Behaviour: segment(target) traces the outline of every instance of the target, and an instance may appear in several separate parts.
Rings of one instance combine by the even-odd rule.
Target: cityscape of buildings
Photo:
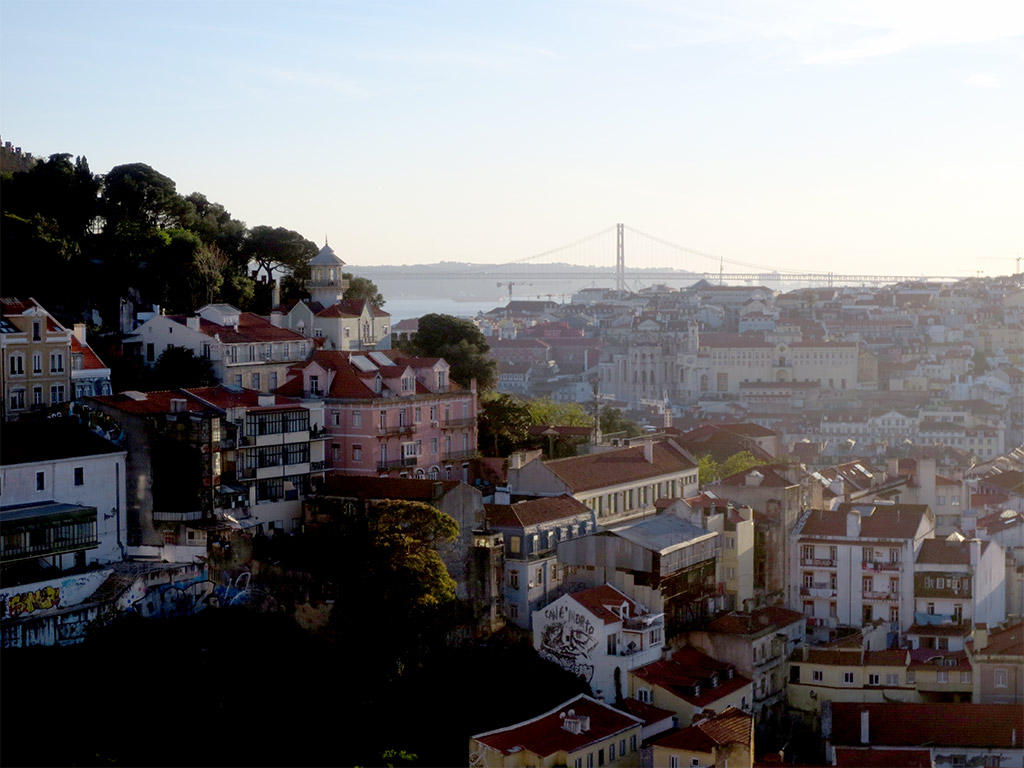
[[[342,259],[326,244],[310,261],[309,298],[274,304],[266,317],[217,302],[181,316],[144,305],[123,322],[115,353],[149,367],[175,347],[209,363],[216,384],[150,391],[122,390],[81,323],[67,327],[31,296],[0,298],[3,416],[0,467],[0,631],[3,649],[81,644],[98,620],[128,613],[154,620],[247,603],[275,588],[236,554],[259,540],[319,535],[388,501],[425,503],[454,520],[459,533],[438,549],[465,610],[459,643],[511,635],[532,646],[539,658],[578,677],[588,691],[547,712],[527,711],[482,733],[464,733],[470,766],[749,766],[793,762],[827,765],[1024,766],[1024,282],[1022,276],[779,292],[764,286],[658,285],[636,292],[588,288],[567,302],[512,300],[472,319],[497,366],[496,393],[587,406],[591,425],[533,425],[540,440],[568,439],[572,456],[524,446],[498,456],[479,443],[478,422],[494,394],[452,377],[450,361],[406,351],[418,328],[364,299],[347,299]],[[608,435],[598,417],[610,408],[623,412],[638,428]],[[740,471],[707,474],[736,456],[745,458]],[[779,742],[798,725],[810,742]],[[324,607],[312,588],[303,604]]]

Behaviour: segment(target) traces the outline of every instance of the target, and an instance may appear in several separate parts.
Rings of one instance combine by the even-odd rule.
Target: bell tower
[[[312,301],[319,302],[324,308],[332,306],[341,300],[349,285],[348,281],[343,278],[343,271],[344,263],[326,242],[322,249],[309,261],[310,277],[308,284]]]

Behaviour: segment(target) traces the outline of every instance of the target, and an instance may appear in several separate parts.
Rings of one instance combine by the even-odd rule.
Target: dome
[[[337,256],[333,249],[329,245],[325,243],[318,253],[309,262],[309,266],[344,266],[343,260]]]

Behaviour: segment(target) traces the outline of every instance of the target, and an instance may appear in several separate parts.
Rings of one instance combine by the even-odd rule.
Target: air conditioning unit
[[[438,428],[439,426],[439,422],[435,420],[430,422],[430,426],[433,428]]]

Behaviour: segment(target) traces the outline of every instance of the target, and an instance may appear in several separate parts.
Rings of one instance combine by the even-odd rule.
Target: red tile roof
[[[564,494],[559,496],[538,498],[505,505],[488,503],[485,507],[489,525],[501,527],[527,527],[581,515],[591,515],[588,507],[571,496]]]
[[[862,513],[860,536],[892,540],[913,538],[916,534],[927,509],[927,505],[910,504],[876,505],[870,503],[853,505],[844,503],[836,510],[812,510],[799,535],[838,537],[846,538],[846,513],[856,507],[866,511],[871,510],[870,514]]]
[[[770,631],[775,631],[804,619],[804,614],[799,612],[777,606],[766,606],[749,613],[735,611],[718,617],[705,625],[704,630],[712,633],[731,634],[760,634]]]
[[[740,744],[752,749],[754,736],[753,731],[753,716],[730,706],[721,713],[684,729],[670,733],[654,742],[655,746],[709,753],[716,747],[732,744]]]
[[[832,718],[831,742],[836,745],[856,745],[861,743],[861,712],[869,712],[869,741],[871,745],[884,746],[978,747],[997,748],[1020,747],[1022,727],[1024,720],[1024,705],[995,704],[909,703],[849,703],[831,702]]]
[[[89,346],[80,342],[76,336],[72,335],[71,340],[71,354],[82,354],[82,370],[104,370],[108,368]]]
[[[640,729],[643,723],[640,719],[617,710],[582,694],[533,719],[511,726],[471,737],[478,742],[506,754],[510,754],[518,748],[526,749],[541,757],[546,757],[563,750],[572,753],[590,744],[633,729]],[[563,719],[571,709],[576,716],[590,717],[590,730],[577,734],[572,733],[563,727]]]
[[[681,451],[665,440],[653,443],[653,462],[648,462],[644,457],[644,445],[545,462],[546,466],[575,493],[643,479],[677,473],[696,468],[695,464]]]
[[[199,331],[205,335],[212,337],[217,335],[222,343],[232,344],[239,343],[294,342],[309,341],[303,335],[286,328],[273,326],[269,320],[250,312],[240,312],[238,330],[232,326],[227,326],[212,322],[204,318],[200,318]],[[187,325],[187,315],[168,315],[167,318],[182,325]]]
[[[171,400],[185,400],[185,409],[189,412],[200,413],[204,412],[217,413],[216,408],[191,395],[185,390],[167,390],[143,393],[137,392],[124,392],[114,395],[98,396],[89,398],[97,403],[128,413],[138,415],[153,415],[171,413]]]
[[[697,707],[704,707],[750,684],[751,680],[733,671],[733,678],[727,678],[728,670],[733,670],[732,665],[716,660],[693,647],[685,647],[676,651],[671,658],[655,661],[630,672],[647,683],[663,688],[678,697]],[[720,685],[711,688],[709,682],[716,675]],[[701,686],[699,695],[693,695],[693,686]]]
[[[570,594],[569,597],[577,602],[605,624],[620,622],[622,618],[611,611],[608,606],[620,606],[624,603],[628,606],[629,616],[639,616],[639,611],[635,603],[616,588],[606,584],[579,592]]]
[[[261,394],[258,390],[232,388],[222,385],[212,387],[192,388],[184,391],[220,408],[241,407],[255,408],[260,407],[259,398]],[[287,406],[302,407],[298,398],[291,398],[280,395],[274,395],[273,405],[261,407],[272,408]]]
[[[946,538],[924,540],[915,562],[919,564],[970,565],[970,545],[969,540],[951,541]],[[988,542],[984,541],[982,545],[982,550],[987,548]]]
[[[675,711],[662,708],[630,698],[625,698],[617,708],[626,712],[642,720],[646,727],[675,716]]]
[[[987,645],[982,649],[975,650],[975,641],[970,641],[969,646],[976,655],[997,655],[1024,656],[1024,621],[1019,621],[1014,624],[1008,625],[1002,629],[989,631]]]

